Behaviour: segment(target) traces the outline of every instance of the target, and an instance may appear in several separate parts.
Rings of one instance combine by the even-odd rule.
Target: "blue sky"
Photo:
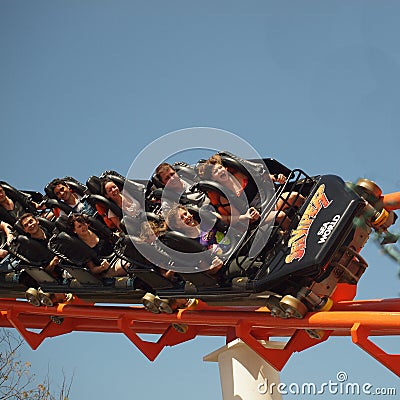
[[[336,174],[351,182],[363,176],[376,180],[386,193],[399,190],[398,159],[400,116],[400,50],[398,44],[400,3],[394,0],[376,1],[201,1],[42,1],[2,0],[0,4],[0,86],[1,178],[21,189],[41,190],[52,178],[70,175],[82,181],[107,169],[126,173],[137,154],[148,144],[167,133],[188,127],[208,126],[233,132],[247,141],[263,156],[275,158],[292,168],[301,168],[310,174]],[[121,335],[75,333],[45,341],[35,353],[27,349],[24,354],[36,367],[38,372],[63,370],[76,373],[71,398],[123,399],[144,398],[181,399],[189,397],[193,400],[221,398],[217,365],[202,362],[202,357],[225,343],[222,338],[202,338],[164,351],[153,364],[148,361]],[[324,381],[335,378],[337,371],[345,371],[354,382],[370,382],[376,386],[398,386],[398,378],[345,338],[334,339],[292,357],[281,374],[282,383]],[[397,297],[399,292],[398,266],[380,253],[372,242],[362,251],[370,266],[359,283],[357,299]],[[384,339],[386,350],[399,353],[397,339]]]

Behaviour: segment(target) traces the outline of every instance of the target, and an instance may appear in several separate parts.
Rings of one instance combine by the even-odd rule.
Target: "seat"
[[[91,230],[92,230],[98,235],[102,237],[107,240],[109,240],[114,244],[119,238],[106,226],[100,221],[96,217],[86,216],[88,222]],[[68,222],[68,217],[64,215],[59,217],[58,217],[55,223],[56,230],[55,234],[63,232],[67,233],[68,235],[78,239],[75,235]]]
[[[130,263],[128,273],[137,277],[153,289],[156,290],[172,288],[176,286],[172,281],[161,274],[158,267],[150,261],[151,257],[147,257],[146,250],[154,251],[154,247],[147,243],[138,241],[136,238],[127,235],[120,238],[114,247],[114,251],[118,257]],[[167,267],[170,260],[163,252],[157,252],[161,266],[161,264]]]
[[[206,250],[208,250],[197,241],[187,237],[180,232],[172,231],[167,231],[160,240],[169,248],[178,252],[191,253],[204,253],[204,259],[210,262],[212,258]],[[177,259],[174,252],[174,256],[171,257],[174,262],[175,268],[178,267],[178,273],[185,280],[192,283],[196,288],[205,287],[214,287],[218,285],[218,278],[210,275],[206,271],[192,272],[183,272],[191,267],[187,265],[187,259],[185,255],[181,260]],[[196,267],[194,264],[192,267]]]
[[[66,271],[81,284],[84,285],[92,285],[99,286],[103,285],[103,282],[92,274],[87,268],[63,263],[62,268]]]
[[[62,268],[72,275],[76,280],[82,284],[95,285],[102,285],[102,281],[93,275],[85,266],[87,260],[96,256],[95,252],[78,238],[65,231],[60,231],[52,236],[49,241],[49,247],[53,253],[57,255],[62,261]]]
[[[163,189],[165,189],[165,185],[159,180],[158,176],[154,173],[147,185],[146,190],[146,211],[150,211],[161,215],[161,202],[163,197],[165,199],[172,196],[174,203],[175,201],[176,193],[174,192],[169,193]],[[199,180],[196,169],[187,163],[181,162],[176,162],[171,166],[188,186],[192,186]],[[180,204],[186,205],[190,204],[194,205],[198,205],[203,202],[204,199],[195,199],[195,196],[185,191],[181,196],[179,200]],[[195,191],[193,188],[193,194]]]
[[[116,227],[112,221],[107,216],[109,209],[123,222],[124,214],[120,207],[104,195],[102,187],[102,181],[105,179],[111,179],[118,187],[121,193],[128,197],[132,197],[142,205],[143,211],[145,208],[144,192],[145,190],[144,186],[136,182],[126,179],[121,175],[113,171],[105,171],[100,177],[92,176],[86,182],[88,189],[91,194],[89,198],[90,202],[96,207],[97,211],[102,218],[105,224],[111,229],[116,230]],[[123,223],[121,227],[123,229]]]
[[[39,283],[58,283],[58,280],[47,272],[44,267],[48,265],[55,255],[45,246],[41,243],[24,235],[19,235],[8,245],[9,253],[21,261],[18,266],[19,269],[24,271]]]
[[[181,179],[188,183],[190,185],[198,181],[198,177],[196,169],[190,165],[184,162],[176,162],[171,165],[173,169],[177,172]],[[160,180],[154,172],[151,178],[151,184],[153,184],[155,188],[164,188],[165,186]]]
[[[141,182],[134,180],[126,178],[122,175],[117,172],[112,170],[109,170],[104,172],[100,175],[100,179],[110,179],[114,181],[118,186],[121,192],[125,192],[129,196],[131,196],[137,200],[142,203],[143,198],[145,193],[145,185]]]
[[[52,233],[56,226],[55,221],[51,221],[47,219],[42,217],[36,216],[38,220],[40,225],[46,229],[50,234]],[[16,231],[21,235],[25,235],[25,232],[22,226],[20,221],[17,221],[13,226]]]
[[[249,205],[254,206],[259,209],[264,209],[270,205],[269,201],[273,196],[276,187],[269,178],[269,174],[282,174],[288,177],[291,171],[275,160],[271,159],[249,160],[243,159],[233,154],[226,151],[222,151],[217,154],[221,157],[223,165],[233,174],[237,171],[244,175],[248,180],[244,190]],[[272,172],[270,169],[272,166]]]
[[[195,182],[199,180],[196,169],[190,165],[186,163],[182,162],[174,162],[173,167],[178,174],[181,178],[183,180],[190,184],[194,184]]]
[[[102,192],[102,183],[100,178],[96,176],[90,176],[87,181],[86,184],[90,193],[90,201],[92,205],[96,208],[98,215],[102,217],[103,220],[107,227],[113,230],[116,230],[116,226],[114,224],[107,216],[108,211],[110,210],[122,220],[123,215],[122,211],[115,203],[104,196]]]
[[[74,178],[69,176],[65,177],[61,179],[66,182],[68,185],[73,191],[73,192],[78,194],[83,197],[86,193],[87,189],[87,187],[80,182]],[[45,186],[44,190],[48,198],[55,199],[57,200],[57,198],[53,192],[50,188],[50,182]]]
[[[85,204],[86,203],[89,210],[85,212],[93,216],[96,214],[94,209],[90,206],[90,195],[86,186],[72,177],[67,176],[67,177],[61,179],[69,186],[73,193],[75,193],[81,197],[80,202]],[[46,207],[52,210],[57,218],[60,214],[60,209],[67,215],[71,213],[76,212],[72,207],[62,201],[58,200],[53,192],[50,187],[50,181],[44,188],[47,197],[46,202]]]
[[[249,206],[246,200],[240,197],[237,197],[234,193],[217,182],[209,180],[203,180],[193,185],[193,190],[198,190],[208,194],[212,192],[216,193],[220,196],[224,197],[228,200],[229,204],[233,205],[236,209],[242,212],[246,212]]]
[[[96,252],[88,246],[75,235],[68,224],[68,218],[65,216],[60,216],[56,221],[56,230],[53,236],[50,238],[48,246],[51,251],[63,260],[62,267],[81,283],[93,285],[102,285],[103,281],[92,274],[90,270],[85,266],[88,260],[96,258],[97,256]],[[89,223],[90,229],[95,232],[98,236],[110,241],[114,245],[118,241],[118,237],[106,226],[94,217],[87,217]],[[117,256],[113,253],[106,257],[111,262]]]
[[[37,214],[37,211],[35,207],[31,202],[31,196],[21,191],[10,185],[4,181],[0,181],[0,184],[3,188],[6,194],[14,203],[17,202],[23,207],[24,212],[28,212],[33,214]],[[4,208],[0,206],[0,220],[13,226],[17,220],[15,216],[9,212]]]

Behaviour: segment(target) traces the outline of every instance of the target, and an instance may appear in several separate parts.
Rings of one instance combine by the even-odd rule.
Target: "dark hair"
[[[51,191],[52,192],[54,193],[54,190],[57,185],[63,185],[69,187],[67,183],[64,179],[56,178],[52,180],[47,186]]]
[[[84,214],[70,214],[68,217],[68,225],[73,231],[75,227],[74,224],[75,222],[84,223],[89,223],[88,217]]]
[[[223,164],[222,158],[219,154],[215,154],[209,158],[206,162],[213,165],[218,164],[224,165]]]
[[[158,221],[149,220],[142,222],[140,228],[140,236],[139,234],[140,239],[145,240],[149,235],[149,230],[151,230],[154,234],[157,237],[162,234],[167,230],[167,226],[165,222],[166,221]]]
[[[115,181],[109,178],[103,178],[105,179],[101,179],[101,193],[104,197],[108,197],[106,196],[106,192],[105,185],[110,182],[111,182],[118,186]]]
[[[164,162],[160,164],[159,164],[155,171],[156,178],[162,183],[162,179],[161,178],[160,173],[170,168],[175,171],[175,169],[171,164]]]
[[[37,220],[37,216],[36,216],[33,214],[28,212],[23,214],[18,218],[18,219],[17,223],[21,224],[22,227],[22,220],[29,217],[32,217]]]
[[[209,180],[212,178],[212,174],[213,170],[215,164],[212,164],[207,162],[198,167],[198,173],[201,179]]]
[[[200,163],[198,166],[198,175],[199,175],[201,179],[211,179],[213,169],[216,164],[220,164],[223,165],[223,162],[221,157],[219,154],[215,154],[209,158],[204,162]]]

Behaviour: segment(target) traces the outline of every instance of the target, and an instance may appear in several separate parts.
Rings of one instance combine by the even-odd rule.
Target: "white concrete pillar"
[[[280,382],[279,372],[274,368],[241,340],[236,339],[226,345],[203,358],[204,361],[219,363],[220,376],[223,398],[223,400],[281,400],[282,397],[278,390],[278,385]],[[284,344],[277,342],[266,341],[261,343],[266,347],[273,348],[282,348]]]

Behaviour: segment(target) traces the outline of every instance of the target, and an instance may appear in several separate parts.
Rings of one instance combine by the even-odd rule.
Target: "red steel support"
[[[142,307],[116,306],[100,306],[77,301],[67,305],[63,304],[53,307],[34,307],[26,302],[0,298],[0,326],[16,328],[33,349],[37,348],[45,338],[59,336],[73,331],[108,332],[124,333],[152,362],[165,346],[172,346],[190,340],[199,335],[208,336],[224,336],[230,341],[239,338],[277,369],[281,370],[294,352],[299,352],[327,340],[331,336],[351,336],[353,342],[400,377],[400,354],[388,354],[369,340],[369,336],[377,336],[400,335],[400,299],[367,300],[361,301],[338,301],[330,311],[310,313],[303,319],[283,319],[271,317],[266,308],[246,307],[210,307],[203,303],[194,311],[184,310],[174,314],[152,314]],[[275,336],[290,338],[282,349],[265,348],[261,342]],[[144,341],[138,334],[143,333],[160,335],[156,342]],[[308,328],[324,333],[321,340],[311,338],[307,333]],[[170,325],[174,323],[188,325],[182,334]],[[50,316],[62,317],[62,323],[58,324],[51,321]],[[35,333],[32,329],[40,331]]]

